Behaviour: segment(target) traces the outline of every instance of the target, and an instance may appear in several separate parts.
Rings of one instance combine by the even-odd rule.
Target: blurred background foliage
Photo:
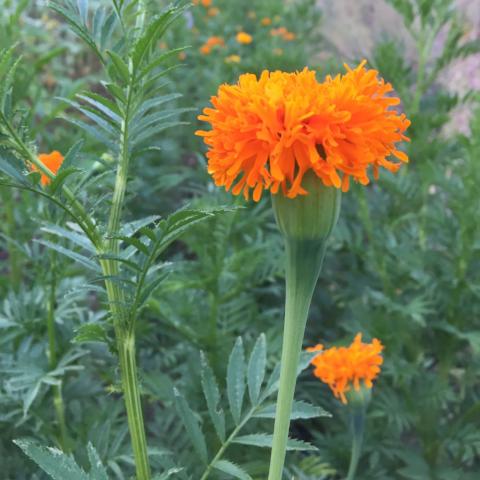
[[[393,0],[383,6],[390,23],[380,25],[381,34],[350,50],[336,41],[346,20],[338,17],[343,2],[286,1],[195,1],[157,47],[163,49],[190,47],[172,55],[172,69],[164,78],[168,90],[183,97],[172,97],[173,106],[192,109],[181,116],[186,126],[158,134],[152,143],[160,149],[140,155],[132,169],[126,221],[152,214],[165,215],[184,204],[203,207],[230,204],[243,207],[201,224],[169,248],[167,258],[177,266],[151,298],[138,325],[138,348],[147,427],[153,463],[158,470],[187,465],[177,478],[198,479],[197,462],[175,408],[173,385],[182,392],[203,423],[204,433],[213,432],[201,392],[199,350],[205,352],[222,389],[228,355],[240,334],[249,352],[262,331],[268,340],[268,368],[278,361],[283,313],[283,249],[267,199],[248,205],[213,187],[207,172],[203,144],[193,133],[198,127],[196,116],[222,82],[232,82],[243,72],[259,73],[264,69],[296,70],[308,66],[318,71],[318,78],[341,71],[344,60],[352,65],[364,58],[392,83],[412,124],[406,148],[411,162],[395,176],[383,172],[379,181],[366,188],[353,188],[345,195],[339,224],[334,234],[312,307],[305,345],[349,343],[358,331],[385,344],[383,372],[375,386],[369,411],[366,443],[359,467],[358,479],[473,480],[480,474],[480,112],[477,106],[480,72],[468,66],[479,61],[480,29],[466,3],[447,0]],[[112,478],[130,478],[132,461],[115,363],[107,344],[73,342],[77,330],[86,323],[109,324],[104,309],[82,267],[63,256],[53,256],[39,241],[49,236],[40,228],[44,222],[64,222],[49,204],[27,193],[0,187],[0,462],[2,479],[46,479],[11,441],[25,437],[46,445],[58,444],[58,430],[52,406],[54,385],[60,385],[65,399],[69,449],[81,464],[88,465],[86,445],[91,441]],[[99,61],[42,0],[0,0],[0,49],[15,45],[15,57],[20,57],[12,93],[42,151],[59,150],[65,153],[76,140],[83,138],[82,165],[100,180],[89,185],[89,194],[101,210],[113,160],[102,146],[60,117],[79,116],[61,98],[70,98],[83,89],[102,90]],[[300,480],[344,478],[349,461],[350,441],[345,408],[306,370],[299,379],[297,397],[329,410],[334,417],[293,423],[292,435],[316,445],[318,452],[288,454],[287,469]],[[228,456],[258,479],[265,478],[269,450],[235,445]],[[54,366],[48,357],[46,317],[53,305],[59,353]],[[368,2],[360,2],[364,25],[379,21]],[[90,11],[97,12],[110,4],[105,0],[90,0]],[[152,15],[163,6],[161,0],[147,2]],[[250,44],[236,41],[239,31],[252,35]],[[461,90],[457,86],[462,71],[470,79]],[[265,432],[274,424],[264,421]],[[98,39],[114,43],[117,38]]]

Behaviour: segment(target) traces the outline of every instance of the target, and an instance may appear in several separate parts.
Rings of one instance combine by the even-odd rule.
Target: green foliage
[[[18,440],[14,442],[36,463],[54,480],[63,480],[67,477],[73,480],[108,480],[106,469],[102,464],[96,451],[90,443],[87,447],[89,460],[91,467],[88,474],[80,467],[76,464],[73,458],[64,454],[60,449],[40,447],[27,440]]]
[[[210,479],[265,479],[275,410],[283,305],[283,246],[275,228],[268,200],[246,206],[215,188],[208,174],[195,118],[222,82],[234,82],[240,73],[271,69],[294,70],[310,65],[322,75],[339,71],[344,60],[322,34],[321,13],[313,0],[213,2],[219,13],[212,17],[201,4],[184,9],[161,9],[168,2],[143,1],[145,29],[140,28],[139,2],[126,0],[54,1],[49,10],[39,2],[0,0],[0,407],[0,455],[4,480],[60,478],[132,478],[134,467],[115,356],[117,348],[104,283],[108,279],[123,292],[126,318],[135,320],[141,386],[154,479],[198,480],[207,469]],[[305,344],[347,344],[358,330],[383,342],[385,360],[368,409],[367,431],[357,479],[409,479],[474,480],[479,469],[479,368],[480,364],[479,203],[480,114],[471,91],[455,94],[448,83],[448,70],[479,50],[478,39],[467,37],[465,19],[452,0],[392,0],[409,38],[405,46],[386,33],[366,58],[394,88],[411,123],[407,148],[411,163],[396,175],[382,174],[379,183],[366,188],[353,187],[344,197],[341,218],[329,248],[312,307]],[[345,409],[309,371],[299,375],[291,434],[303,451],[289,451],[284,477],[302,480],[342,478],[347,471],[351,441]],[[129,161],[123,220],[114,236],[107,233],[116,167],[125,154]],[[37,153],[53,150],[67,154],[57,178],[46,188],[29,168]],[[63,395],[68,435],[64,455],[54,401],[57,390]],[[456,133],[457,109],[468,106],[472,112],[469,133]],[[210,36],[222,36],[225,44],[205,55],[199,50]],[[56,358],[50,358],[47,321],[53,312]],[[103,261],[112,261],[119,270],[109,277],[98,269]],[[251,34],[254,42],[243,46],[234,39],[240,29]],[[284,26],[297,37],[288,41],[270,31]],[[116,254],[100,248],[112,240],[119,243]],[[18,437],[25,454],[12,443]],[[323,21],[335,22],[327,11]],[[326,410],[334,414],[325,422]]]
[[[254,419],[273,419],[275,415],[275,404],[269,403],[272,396],[278,391],[279,377],[279,363],[273,370],[265,383],[267,360],[267,347],[265,335],[261,334],[257,339],[248,359],[248,368],[241,336],[237,338],[229,357],[225,382],[229,409],[222,408],[222,398],[217,379],[203,352],[201,354],[201,387],[207,407],[208,416],[219,442],[217,453],[208,454],[206,429],[207,421],[200,422],[199,415],[191,410],[183,396],[175,388],[175,400],[179,417],[184,425],[194,449],[202,464],[201,470],[198,466],[198,462],[189,461],[192,473],[202,479],[206,479],[212,470],[219,470],[236,478],[245,479],[251,478],[248,472],[248,464],[243,469],[237,447],[234,463],[224,458],[225,451],[233,444],[271,449],[273,435],[265,433],[243,433],[247,426],[259,423]],[[294,402],[292,419],[307,419],[319,417],[330,416],[326,411],[305,402]],[[306,442],[290,438],[287,446],[288,450],[315,451],[316,447]],[[298,374],[308,366],[312,354],[305,354],[302,359]],[[245,391],[249,389],[249,399],[244,403]],[[231,419],[226,417],[225,411],[230,412]],[[226,425],[231,428],[226,431]],[[263,474],[268,474],[264,469]]]

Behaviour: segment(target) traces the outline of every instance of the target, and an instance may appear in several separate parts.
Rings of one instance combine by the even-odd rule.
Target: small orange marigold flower
[[[222,37],[215,36],[211,36],[213,37],[208,38],[206,42],[200,48],[200,52],[205,55],[208,55],[211,51],[213,47],[218,46],[222,47],[226,44],[225,43]]]
[[[292,32],[288,31],[283,35],[283,39],[287,41],[293,41],[296,37],[296,35]]]
[[[56,175],[62,164],[64,160],[63,156],[59,151],[54,151],[48,154],[39,154],[38,158],[43,165]],[[44,186],[50,184],[51,180],[47,175],[43,174],[41,176],[41,184]],[[31,170],[35,172],[39,170],[35,165],[31,165]]]
[[[371,343],[362,343],[362,334],[358,332],[353,342],[349,347],[334,347],[324,350],[321,344],[306,350],[311,351],[318,351],[319,355],[315,356],[310,363],[315,367],[313,372],[315,376],[328,385],[336,397],[346,404],[347,400],[345,394],[350,390],[352,385],[355,390],[359,390],[361,381],[368,389],[373,386],[373,382],[380,372],[383,361],[381,354],[384,347],[378,339],[373,339]]]
[[[288,30],[284,27],[279,27],[271,30],[270,33],[273,36],[283,36],[288,33]]]
[[[253,41],[253,37],[249,34],[245,32],[240,32],[236,35],[236,39],[238,43],[243,44],[249,44]]]
[[[205,7],[210,7],[212,4],[212,0],[201,0],[201,4]]]
[[[213,17],[217,16],[220,12],[220,10],[216,7],[212,7],[208,9],[207,14],[208,16]]]
[[[265,17],[261,20],[261,24],[264,26],[267,26],[271,24],[272,22],[271,18],[267,17]]]
[[[392,107],[399,104],[400,99],[391,95],[392,86],[379,77],[376,70],[367,70],[364,61],[353,70],[346,65],[347,73],[333,78],[328,75],[323,83],[317,82],[314,71],[307,69],[294,73],[264,71],[258,79],[254,74],[243,74],[236,85],[221,85],[216,96],[212,97],[213,108],[206,108],[198,118],[211,124],[211,131],[197,131],[208,146],[208,169],[217,186],[223,186],[237,196],[242,191],[246,199],[253,188],[253,199],[258,202],[264,189],[276,195],[280,188],[283,194],[291,198],[309,193],[302,187],[302,180],[306,172],[312,170],[325,185],[348,190],[350,177],[364,185],[370,182],[368,174],[371,167],[376,179],[380,166],[395,173],[401,164],[386,160],[391,154],[403,162],[409,161],[407,155],[396,148],[395,143],[409,139],[403,134],[410,124],[409,120]]]

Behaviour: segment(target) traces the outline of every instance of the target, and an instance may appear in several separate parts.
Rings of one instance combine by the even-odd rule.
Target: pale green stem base
[[[275,420],[272,450],[268,480],[281,480],[286,453],[291,413],[296,382],[297,372],[308,313],[314,289],[319,275],[325,252],[325,242],[316,240],[295,240],[286,238],[286,255],[287,259],[286,272],[286,295],[285,318],[281,364],[280,382]]]
[[[356,471],[360,457],[363,441],[365,425],[365,407],[357,407],[352,410],[350,422],[351,422],[352,442],[352,450],[349,468],[346,480],[354,480]]]
[[[122,291],[115,282],[107,279],[105,282],[109,304],[113,319],[118,351],[122,386],[133,452],[135,460],[136,474],[136,480],[151,480],[151,471],[149,463],[146,435],[145,431],[136,363],[135,338],[134,331],[124,317],[125,298]],[[104,275],[108,278],[118,275],[118,267],[113,260],[102,260],[101,264]]]

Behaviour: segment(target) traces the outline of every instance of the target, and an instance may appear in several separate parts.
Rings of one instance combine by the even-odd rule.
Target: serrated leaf
[[[302,419],[306,419],[320,417],[331,417],[332,415],[321,407],[315,406],[303,401],[293,401],[292,411],[290,418],[291,420]],[[276,412],[276,404],[270,404],[261,408],[255,412],[253,416],[256,418],[263,418],[274,419]]]
[[[91,467],[89,475],[92,479],[99,480],[109,480],[108,477],[107,472],[104,466],[101,461],[99,456],[97,452],[91,443],[88,443],[87,448],[88,456]]]
[[[74,251],[64,247],[58,244],[53,243],[47,240],[40,239],[35,241],[72,259],[89,269],[99,274],[100,270],[99,265],[87,257]]]
[[[231,411],[234,421],[238,425],[240,421],[244,394],[245,392],[245,370],[246,372],[245,358],[243,344],[241,337],[238,337],[236,341],[233,349],[230,355],[227,370],[227,393]]]
[[[208,410],[217,434],[222,443],[224,442],[226,437],[225,430],[225,418],[223,410],[219,406],[221,398],[217,382],[213,371],[209,365],[203,352],[201,352],[201,380],[203,392],[206,400]]]
[[[148,226],[155,222],[161,218],[159,215],[151,215],[138,220],[126,223],[122,226],[119,232],[119,237],[130,237],[135,234],[144,227]]]
[[[254,446],[264,448],[271,448],[273,440],[273,435],[260,433],[258,434],[252,434],[240,436],[232,440],[232,443]],[[287,451],[317,451],[318,449],[314,446],[306,442],[300,440],[292,439],[288,439],[287,444]]]
[[[227,460],[223,459],[224,460],[219,460],[213,464],[213,467],[218,470],[240,480],[252,480],[252,477],[250,475],[237,465]]]
[[[71,342],[77,343],[94,342],[108,343],[108,340],[106,332],[103,326],[97,323],[91,323],[82,325],[75,331],[75,335]]]
[[[250,356],[247,375],[248,383],[248,387],[250,399],[254,406],[258,401],[262,384],[265,376],[266,364],[266,339],[264,334],[262,333],[257,340]]]
[[[130,73],[127,65],[119,55],[112,51],[108,51],[106,52],[112,61],[116,72],[119,78],[126,84],[128,84],[130,80]]]
[[[29,185],[29,183],[26,178],[22,173],[22,166],[19,160],[10,153],[0,148],[0,172],[2,172],[8,177],[13,179],[22,184]]]
[[[162,36],[173,17],[174,13],[179,11],[175,8],[171,8],[164,13],[154,18],[146,28],[138,39],[135,45],[131,56],[135,69],[139,67],[149,52],[152,45]]]
[[[68,168],[73,167],[74,164],[84,144],[84,140],[82,139],[74,144],[68,151],[64,158],[59,170],[59,173]]]
[[[66,229],[58,225],[53,224],[42,227],[41,231],[48,233],[58,236],[60,238],[67,239],[91,253],[94,254],[96,250],[93,244],[88,237],[84,234],[79,232]]]
[[[24,453],[36,463],[44,471],[54,480],[93,480],[93,478],[86,474],[84,470],[77,465],[74,459],[56,448],[45,447],[39,446],[28,440],[14,440],[14,443],[22,449]]]
[[[175,404],[178,414],[188,433],[195,450],[202,461],[206,465],[208,457],[205,438],[196,417],[185,399],[176,388],[174,388]]]

